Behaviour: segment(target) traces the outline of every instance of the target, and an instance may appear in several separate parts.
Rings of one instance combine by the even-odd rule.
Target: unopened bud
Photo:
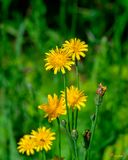
[[[87,149],[88,149],[90,142],[91,137],[91,133],[89,129],[87,129],[83,134],[84,143],[84,147]]]
[[[67,121],[63,119],[61,122],[62,126],[65,127],[66,127],[67,122],[65,122]]]
[[[98,88],[96,92],[96,94],[97,94],[102,97],[102,95],[103,97],[107,89],[107,87],[102,85],[102,83],[100,83]]]
[[[71,133],[71,135],[74,141],[75,139],[75,142],[78,138],[78,133],[76,129],[73,129]]]

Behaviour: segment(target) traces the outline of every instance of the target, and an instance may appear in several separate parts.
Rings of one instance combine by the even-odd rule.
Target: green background
[[[43,112],[37,109],[38,105],[47,101],[47,95],[55,93],[59,94],[61,89],[63,91],[63,78],[61,74],[53,75],[53,72],[46,72],[44,66],[44,61],[45,53],[56,46],[61,46],[64,41],[75,37],[79,38],[87,43],[89,50],[86,57],[79,63],[80,79],[80,88],[83,89],[88,97],[86,108],[82,109],[79,115],[78,125],[79,137],[78,143],[79,145],[80,160],[84,159],[82,154],[84,150],[82,139],[82,133],[91,126],[90,116],[95,112],[95,94],[98,83],[102,82],[107,88],[103,103],[101,107],[94,139],[92,155],[92,160],[128,160],[128,72],[128,0],[95,0],[91,1],[83,0],[25,0],[1,0],[0,3],[0,160],[12,160],[29,159],[31,158],[35,160],[43,159],[41,153],[38,153],[31,157],[26,157],[19,154],[16,149],[19,138],[26,134],[30,133],[32,129],[36,129],[43,125],[51,127],[55,132],[56,128],[56,121],[49,125],[46,119],[43,119]],[[69,150],[67,146],[67,141],[63,134],[62,144],[62,156],[68,159],[69,154]],[[47,153],[47,158],[51,159],[56,155],[58,155],[55,142],[54,141],[53,149]],[[75,84],[75,73],[73,68],[72,72],[68,73],[68,85]],[[62,134],[64,133],[62,128]]]

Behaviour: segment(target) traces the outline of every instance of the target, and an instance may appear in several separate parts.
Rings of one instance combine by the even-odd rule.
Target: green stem
[[[79,75],[78,62],[79,61],[75,60],[76,72],[76,85],[79,90]],[[77,129],[77,125],[78,115],[78,109],[76,109],[75,123],[75,129]]]
[[[90,142],[90,147],[91,147],[93,139],[96,126],[98,114],[99,110],[99,106],[96,106],[96,110],[95,119],[93,123],[92,124],[91,135],[92,133],[91,137]]]
[[[74,110],[72,108],[72,131],[74,128]]]
[[[78,115],[78,109],[76,109],[76,113],[75,120],[75,129],[77,129],[77,125]]]
[[[88,154],[88,159],[87,160],[91,159],[90,158],[90,155],[92,147],[92,144],[94,136],[96,125],[99,111],[99,107],[101,103],[101,98],[102,97],[98,96],[98,102],[96,106],[96,109],[95,116],[94,120],[92,120],[91,132],[90,145],[89,143]]]
[[[44,149],[43,154],[43,159],[46,160],[46,153]]]
[[[66,82],[66,74],[64,74],[64,86],[65,96],[65,100],[67,113],[68,126],[69,132],[71,131],[70,128],[70,123],[69,110],[67,103],[67,95]]]
[[[79,73],[78,62],[76,58],[75,62],[76,70],[76,83],[78,90],[79,88]]]
[[[70,148],[70,155],[71,155],[70,159],[72,159],[72,154],[74,158],[75,156],[74,143],[70,133],[66,126],[64,126],[64,130],[66,134],[69,144]]]
[[[74,140],[74,144],[75,156],[75,160],[78,160],[78,151],[77,146],[77,142],[78,141]]]
[[[58,133],[59,145],[58,143],[59,151],[59,157],[61,160],[61,133],[60,126],[60,122],[59,118],[57,118],[58,128]]]
[[[87,159],[88,157],[88,150],[86,148],[85,153],[85,160],[89,160]]]

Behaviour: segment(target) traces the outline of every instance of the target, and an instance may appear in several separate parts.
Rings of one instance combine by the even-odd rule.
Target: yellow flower
[[[69,70],[70,72],[71,68],[71,65],[75,63],[71,60],[71,59],[68,53],[64,51],[60,48],[60,50],[57,46],[55,50],[53,50],[53,49],[48,52],[50,53],[46,53],[46,60],[45,58],[46,64],[45,63],[46,70],[50,70],[52,69],[54,70],[54,74],[57,74],[57,72],[61,71],[63,75],[64,73],[65,75],[65,69]]]
[[[46,152],[47,151],[51,149],[52,141],[55,140],[55,133],[50,131],[50,129],[46,129],[46,127],[41,127],[43,128],[38,128],[38,131],[32,130],[32,133],[31,133],[35,140],[35,149],[37,152],[43,150],[43,148]]]
[[[64,51],[69,52],[73,60],[78,59],[76,60],[80,60],[80,57],[84,57],[87,55],[84,53],[88,51],[88,46],[85,42],[80,40],[81,39],[74,38],[76,39],[70,39],[69,41],[65,41],[65,44],[64,42],[63,47]]]
[[[55,93],[53,97],[50,95],[48,95],[48,104],[43,104],[37,107],[40,109],[44,110],[46,112],[45,117],[48,117],[48,121],[50,122],[55,119],[61,115],[67,114],[66,113],[66,109],[62,98],[61,96],[60,101],[58,98],[56,94]]]
[[[77,108],[80,110],[83,105],[84,108],[85,104],[86,100],[87,102],[87,96],[84,95],[84,92],[73,86],[69,87],[71,88],[67,88],[67,100],[68,106],[72,108],[72,109]],[[66,92],[62,91],[62,97],[65,102],[65,93]]]
[[[16,148],[20,151],[18,152],[24,154],[26,151],[26,153],[28,156],[32,154],[34,154],[35,145],[33,137],[30,135],[26,135],[22,138],[21,138],[18,144],[19,146]]]
[[[26,151],[26,153],[28,156],[32,154],[34,154],[35,149],[36,151],[40,151],[44,149],[46,151],[50,150],[51,149],[52,141],[55,140],[55,133],[50,131],[50,127],[49,129],[47,129],[44,127],[40,128],[38,128],[38,131],[32,130],[32,131],[31,135],[26,135],[22,138],[20,140],[18,144],[19,146],[16,148],[18,149],[20,153],[24,154]]]

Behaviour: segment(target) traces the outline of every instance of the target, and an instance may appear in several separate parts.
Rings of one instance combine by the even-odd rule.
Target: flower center
[[[72,47],[74,52],[77,53],[79,50],[79,45],[76,43],[74,43]]]
[[[63,55],[55,55],[57,56],[53,58],[55,59],[51,59],[53,60],[52,63],[57,67],[63,66],[65,64],[66,60],[65,56]]]
[[[80,97],[76,94],[72,93],[73,94],[68,97],[69,100],[67,101],[69,101],[70,105],[74,107],[76,105],[77,105],[79,98]]]

